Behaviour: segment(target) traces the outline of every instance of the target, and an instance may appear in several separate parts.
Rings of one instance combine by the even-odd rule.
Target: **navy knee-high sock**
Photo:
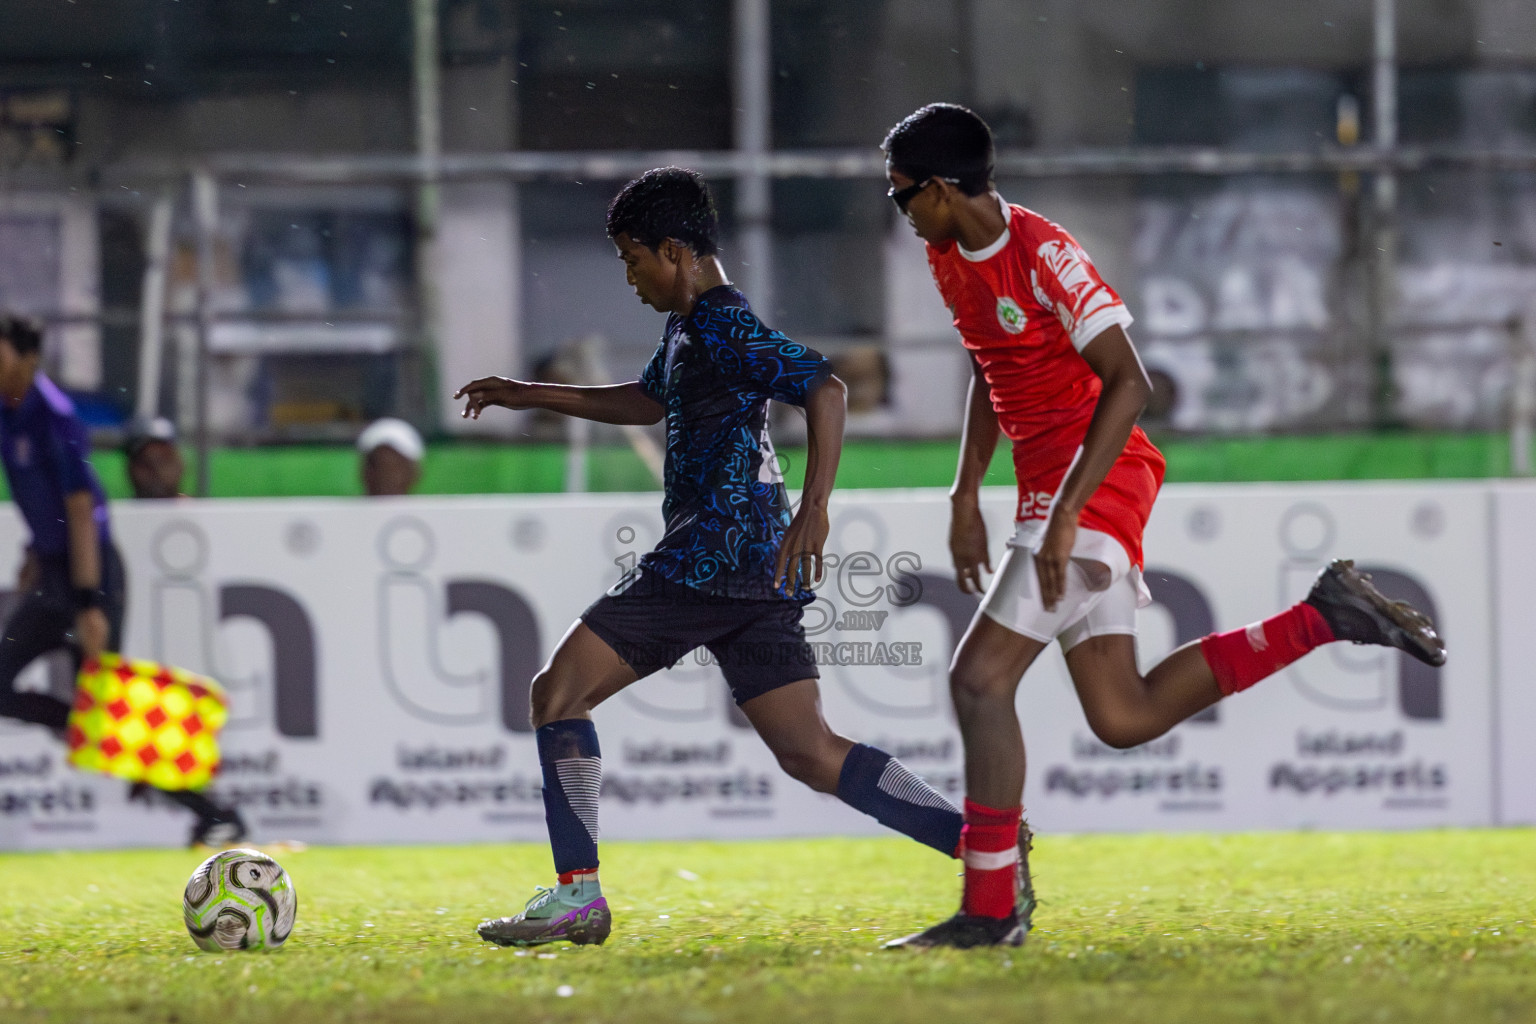
[[[543,799],[556,872],[561,876],[597,869],[598,803],[602,780],[601,756],[595,726],[588,719],[567,719],[546,724],[535,731],[543,779]]]
[[[868,745],[856,744],[847,754],[840,774],[837,795],[851,806],[875,818],[883,824],[949,856],[957,856],[964,821],[961,812],[917,775],[889,754]]]

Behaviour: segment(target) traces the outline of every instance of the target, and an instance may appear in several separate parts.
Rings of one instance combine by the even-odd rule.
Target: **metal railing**
[[[622,181],[656,165],[685,164],[712,178],[734,180],[745,288],[761,306],[769,303],[772,238],[769,225],[772,180],[799,178],[880,180],[884,175],[884,158],[876,148],[774,151],[770,146],[768,0],[733,0],[735,148],[728,151],[683,151],[442,153],[437,74],[438,34],[433,0],[414,0],[416,153],[338,156],[270,153],[222,153],[186,160],[133,161],[100,168],[99,179],[106,186],[142,187],[154,196],[147,234],[147,259],[140,323],[139,412],[155,410],[164,333],[168,324],[196,327],[199,380],[204,384],[214,331],[228,322],[277,321],[282,315],[222,312],[216,307],[213,262],[221,194],[228,185],[321,185],[395,184],[414,189],[417,245],[415,318],[406,329],[430,370],[437,308],[432,271],[439,186],[482,179],[515,182]],[[1474,150],[1453,146],[1402,146],[1397,138],[1395,0],[1374,0],[1373,94],[1375,137],[1360,146],[1328,146],[1305,152],[1244,152],[1202,147],[1102,149],[1072,151],[1000,150],[996,172],[1002,178],[1071,179],[1118,177],[1354,174],[1370,176],[1373,207],[1368,342],[1377,352],[1386,352],[1396,252],[1396,181],[1404,175],[1433,171],[1536,172],[1536,147]],[[195,312],[166,314],[163,303],[169,237],[178,194],[189,196],[196,241],[198,282]],[[1527,467],[1536,400],[1523,385],[1513,392],[1511,436],[1512,466]],[[208,413],[204,406],[195,416],[198,493],[207,493]],[[1536,375],[1530,353],[1536,350],[1527,316],[1514,378],[1521,383]],[[349,315],[328,313],[312,320],[334,322]]]

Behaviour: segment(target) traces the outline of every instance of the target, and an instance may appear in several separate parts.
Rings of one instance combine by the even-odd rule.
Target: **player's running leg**
[[[949,856],[957,856],[962,825],[961,813],[939,793],[899,761],[878,748],[853,742],[831,730],[822,713],[817,680],[807,677],[745,701],[740,707],[787,774],[817,791],[836,795],[849,805],[894,829]]]
[[[1030,927],[1034,901],[1026,858],[1032,836],[1022,822],[1022,795],[1026,765],[1024,744],[1014,700],[1022,676],[1046,643],[1013,631],[979,612],[958,647],[950,671],[951,692],[965,750],[966,792],[963,835],[964,883],[961,908],[958,914],[928,929],[887,944],[891,948],[958,947],[1022,944]]]
[[[1154,739],[1191,715],[1258,682],[1327,642],[1347,641],[1396,647],[1434,666],[1445,662],[1444,646],[1427,617],[1403,602],[1391,602],[1346,560],[1323,569],[1305,600],[1267,620],[1184,645],[1143,676],[1138,672],[1134,640],[1134,595],[1121,584],[1089,606],[1085,615],[1059,631],[1069,669],[1091,728],[1104,743],[1124,749]],[[967,789],[965,838],[966,892],[960,915],[892,945],[985,945],[1021,941],[1034,900],[1025,857],[1030,842],[1027,831],[1020,833],[1014,914],[1022,930],[1011,930],[1004,912],[1003,862],[1012,858],[1005,845],[1023,779],[1023,744],[1011,706],[1018,679],[1044,644],[1015,633],[980,614],[958,651],[950,682],[966,748]]]
[[[540,889],[520,914],[482,922],[477,931],[482,938],[505,946],[532,946],[559,941],[600,945],[611,932],[611,915],[598,878],[598,801],[602,779],[601,754],[590,710],[637,679],[637,672],[582,622],[576,622],[564,636],[549,661],[532,682],[532,715],[543,777],[546,817],[557,877],[556,886]]]
[[[64,646],[66,633],[73,627],[73,616],[66,610],[55,609],[33,595],[28,595],[6,621],[4,631],[0,636],[0,716],[43,726],[62,736],[67,723],[70,707],[69,703],[50,694],[18,692],[15,687],[17,677],[31,662],[49,651]]]
[[[1328,642],[1346,641],[1396,647],[1433,666],[1445,663],[1445,648],[1429,619],[1405,603],[1389,601],[1350,561],[1337,560],[1321,571],[1305,600],[1268,619],[1184,645],[1142,676],[1137,669],[1134,641],[1130,631],[1088,636],[1067,650],[1066,661],[1091,728],[1102,741],[1117,748],[1130,748],[1157,738],[1182,721],[1226,696],[1245,690]],[[1110,614],[1098,608],[1088,618]]]

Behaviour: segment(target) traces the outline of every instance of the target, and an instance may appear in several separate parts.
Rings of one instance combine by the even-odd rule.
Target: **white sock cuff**
[[[1003,851],[989,852],[966,849],[963,853],[963,860],[966,867],[984,871],[1002,870],[1018,863],[1020,856],[1017,845]]]

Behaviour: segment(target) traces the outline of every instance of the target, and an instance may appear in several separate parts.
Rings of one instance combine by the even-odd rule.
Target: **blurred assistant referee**
[[[62,735],[71,705],[50,694],[16,692],[18,673],[41,655],[68,645],[79,664],[107,650],[120,650],[127,586],[122,560],[111,539],[105,495],[89,459],[89,437],[70,400],[40,369],[41,331],[26,320],[0,315],[0,459],[14,500],[31,533],[16,587],[21,596],[0,637],[0,716],[42,725]],[[165,797],[198,815],[190,840],[194,844],[222,845],[243,840],[246,831],[238,813],[191,791],[162,791]]]

